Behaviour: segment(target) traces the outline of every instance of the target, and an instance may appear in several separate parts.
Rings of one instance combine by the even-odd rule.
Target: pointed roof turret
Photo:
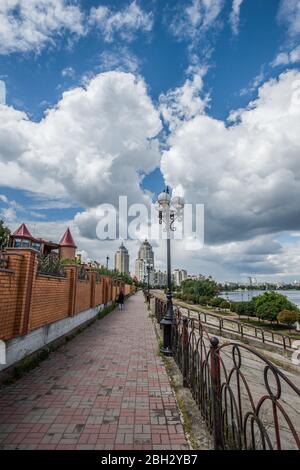
[[[26,223],[22,223],[21,225],[13,234],[14,237],[19,237],[28,238],[26,239],[34,240],[34,238],[30,232],[25,224]]]
[[[60,245],[60,246],[77,248],[77,247],[72,236],[71,232],[69,228],[68,227],[66,231],[64,234],[59,243]]]

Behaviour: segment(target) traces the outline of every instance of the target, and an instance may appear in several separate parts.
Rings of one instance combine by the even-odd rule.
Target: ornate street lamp
[[[106,259],[106,269],[108,270],[109,257],[107,254]]]
[[[167,301],[167,306],[166,313],[161,322],[163,329],[163,345],[160,351],[165,355],[172,355],[172,335],[173,315],[172,288],[171,265],[171,242],[170,237],[172,232],[176,230],[174,223],[176,219],[181,220],[183,212],[184,202],[183,198],[178,196],[171,198],[168,186],[163,192],[159,194],[157,201],[156,208],[159,214],[159,225],[164,223],[167,234],[167,295],[166,293]]]

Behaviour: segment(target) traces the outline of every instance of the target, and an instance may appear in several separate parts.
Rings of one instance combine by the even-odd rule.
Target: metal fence
[[[0,251],[0,269],[8,269],[8,263],[9,263],[8,259],[8,255]]]
[[[268,344],[281,347],[285,350],[293,350],[292,344],[293,340],[290,336],[270,330],[249,324],[244,324],[240,321],[232,319],[223,318],[219,315],[191,308],[185,307],[181,309],[184,310],[189,318],[194,318],[209,326],[216,328],[221,332],[223,331],[258,340]]]
[[[173,351],[174,357],[182,373],[184,386],[189,387],[210,431],[213,435],[215,449],[264,450],[300,449],[300,388],[295,382],[300,377],[285,374],[264,356],[248,346],[231,342],[220,344],[218,338],[210,336],[202,321],[183,315],[179,308],[175,308],[173,327]],[[166,306],[165,302],[155,298],[155,313],[158,321],[162,319]]]
[[[65,275],[64,267],[61,263],[60,259],[55,255],[50,255],[52,254],[44,256],[45,255],[39,255],[38,258],[37,274],[42,275],[57,277],[64,277]]]

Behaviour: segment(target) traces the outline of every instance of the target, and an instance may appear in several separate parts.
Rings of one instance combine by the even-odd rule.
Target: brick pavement
[[[158,348],[153,326],[145,307],[142,294],[139,293],[126,301],[124,311],[116,310],[101,320],[96,322],[72,340],[51,354],[47,360],[13,384],[3,387],[0,392],[0,449],[106,449],[110,450],[125,449],[188,449],[176,402],[162,361],[157,352]]]

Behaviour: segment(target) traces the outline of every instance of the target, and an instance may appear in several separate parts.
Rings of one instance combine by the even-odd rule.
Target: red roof
[[[68,227],[65,233],[59,243],[61,245],[59,246],[72,247],[77,248],[76,244],[75,243],[69,228]]]
[[[17,237],[21,237],[33,240],[35,239],[29,231],[24,223],[22,223],[22,224],[13,234],[13,236]]]

